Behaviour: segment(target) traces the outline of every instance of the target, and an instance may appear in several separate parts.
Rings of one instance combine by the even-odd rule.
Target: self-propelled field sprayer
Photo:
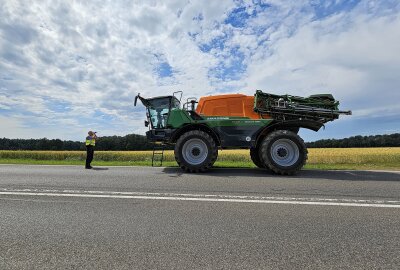
[[[175,160],[182,169],[188,172],[203,172],[212,167],[218,156],[218,149],[249,149],[251,159],[257,167],[271,170],[276,173],[284,175],[291,175],[300,170],[306,163],[308,151],[301,137],[297,134],[300,128],[305,128],[317,131],[327,122],[335,120],[342,114],[350,115],[352,111],[339,111],[339,103],[329,94],[320,94],[307,97],[301,97],[289,95],[274,95],[257,90],[254,96],[248,96],[241,94],[232,94],[200,97],[200,99],[190,98],[181,106],[182,91],[176,92],[172,95],[147,98],[137,95],[135,99],[135,107],[139,98],[147,110],[147,120],[144,124],[150,128],[146,133],[148,140],[163,145],[174,145]]]

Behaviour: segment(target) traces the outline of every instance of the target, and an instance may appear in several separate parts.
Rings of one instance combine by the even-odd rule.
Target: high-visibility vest
[[[89,136],[87,137],[86,138],[86,144],[85,142],[86,146],[95,146],[95,139]]]

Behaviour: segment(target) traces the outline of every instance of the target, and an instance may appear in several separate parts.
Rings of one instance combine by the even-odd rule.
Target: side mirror
[[[149,125],[149,123],[146,119],[144,122],[145,127],[148,127]]]
[[[138,105],[137,104],[137,101],[140,95],[140,93],[138,93],[138,94],[135,98],[134,102],[134,106]]]

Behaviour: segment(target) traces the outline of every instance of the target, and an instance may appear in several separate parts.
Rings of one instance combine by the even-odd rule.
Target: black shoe
[[[85,169],[92,169],[94,167],[90,166],[86,166]]]

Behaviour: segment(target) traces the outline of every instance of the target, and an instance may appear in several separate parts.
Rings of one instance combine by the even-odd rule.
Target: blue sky
[[[207,1],[172,0],[168,1],[32,1],[27,6],[25,1],[6,1],[0,11],[0,137],[17,138],[53,138],[81,140],[89,129],[98,131],[100,135],[123,135],[133,133],[143,134],[147,130],[143,125],[145,114],[143,107],[133,107],[134,96],[139,92],[146,97],[169,94],[182,89],[185,98],[189,97],[225,93],[242,93],[251,95],[258,89],[273,93],[305,96],[317,93],[332,93],[341,103],[341,109],[353,109],[353,116],[347,116],[326,125],[326,129],[318,132],[300,131],[306,141],[329,138],[340,138],[357,135],[385,134],[400,132],[400,53],[400,2],[392,0],[381,1],[335,0]]]

